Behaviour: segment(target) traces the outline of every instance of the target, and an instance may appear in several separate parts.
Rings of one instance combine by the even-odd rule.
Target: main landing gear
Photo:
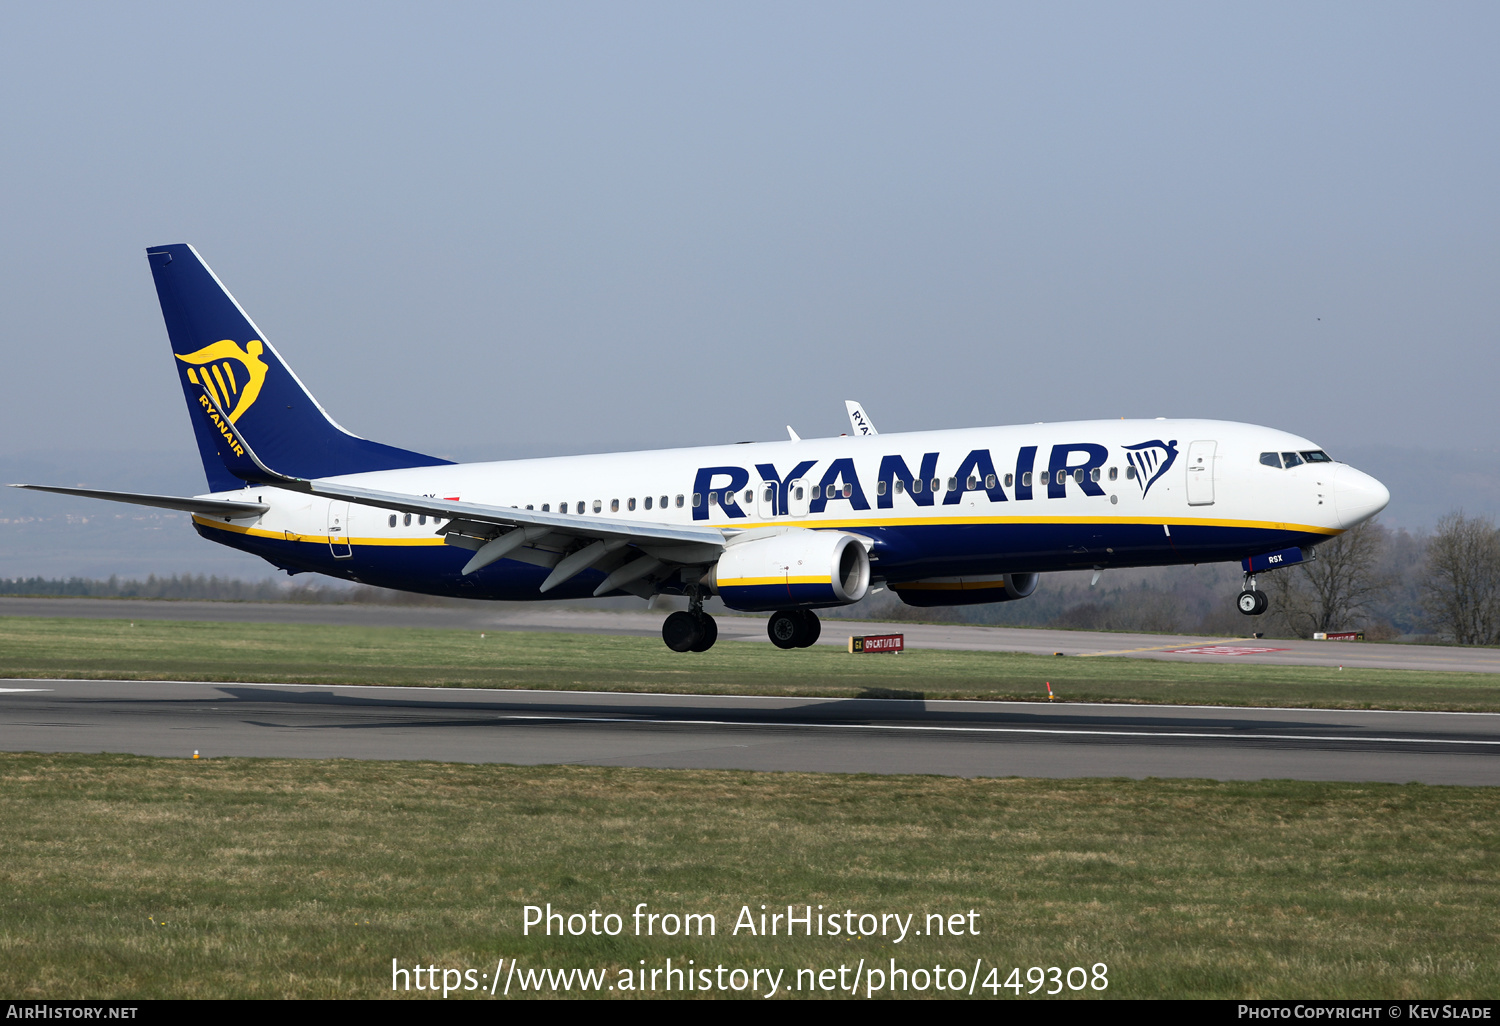
[[[1237,605],[1241,613],[1247,615],[1261,615],[1267,611],[1269,604],[1268,596],[1263,592],[1256,589],[1256,582],[1253,574],[1245,574],[1243,589],[1237,599]]]
[[[702,610],[702,595],[695,587],[690,595],[690,607],[688,611],[678,611],[669,615],[663,623],[662,632],[664,642],[672,650],[678,652],[703,652],[712,647],[716,641],[718,632],[715,620]]]
[[[773,614],[768,623],[768,634],[773,644],[782,649],[788,649],[811,646],[817,641],[821,633],[821,620],[810,610],[780,610]]]

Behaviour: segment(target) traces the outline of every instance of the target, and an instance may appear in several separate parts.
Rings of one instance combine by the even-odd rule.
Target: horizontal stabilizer
[[[172,496],[70,487],[45,486],[13,483],[12,487],[92,498],[222,517],[243,518],[258,516],[265,513],[269,507],[265,504],[216,499]]]

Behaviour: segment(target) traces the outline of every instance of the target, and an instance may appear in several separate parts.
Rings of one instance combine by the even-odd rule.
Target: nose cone
[[[1340,465],[1335,469],[1334,482],[1334,501],[1339,525],[1344,528],[1350,528],[1373,517],[1386,507],[1390,499],[1390,491],[1380,482],[1371,476],[1346,465]]]

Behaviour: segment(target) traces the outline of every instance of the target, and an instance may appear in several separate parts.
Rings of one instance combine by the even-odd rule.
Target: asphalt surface
[[[163,682],[5,680],[0,691],[0,749],[14,751],[123,752],[174,757],[254,756],[529,764],[562,763],[656,767],[1040,777],[1122,776],[1370,781],[1500,785],[1500,714],[1434,713],[840,699],[814,699]]]
[[[1412,645],[1138,634],[905,623],[873,623],[825,618],[821,644],[843,647],[851,634],[903,633],[907,647],[1095,656],[1108,655],[1165,660],[1461,671],[1500,673],[1500,649]],[[21,616],[226,622],[342,624],[381,627],[416,627],[481,631],[542,631],[658,637],[666,611],[593,611],[546,605],[467,603],[462,606],[403,606],[78,599],[35,599],[0,597],[0,618]],[[718,616],[720,643],[768,643],[764,617]]]

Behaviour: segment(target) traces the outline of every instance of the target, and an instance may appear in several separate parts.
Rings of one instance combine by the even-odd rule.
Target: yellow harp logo
[[[243,351],[234,340],[225,339],[214,343],[188,355],[178,355],[177,359],[188,364],[187,375],[189,380],[206,388],[219,408],[225,411],[230,422],[235,422],[256,400],[268,372],[268,365],[259,358],[265,347],[260,340],[251,340]]]

